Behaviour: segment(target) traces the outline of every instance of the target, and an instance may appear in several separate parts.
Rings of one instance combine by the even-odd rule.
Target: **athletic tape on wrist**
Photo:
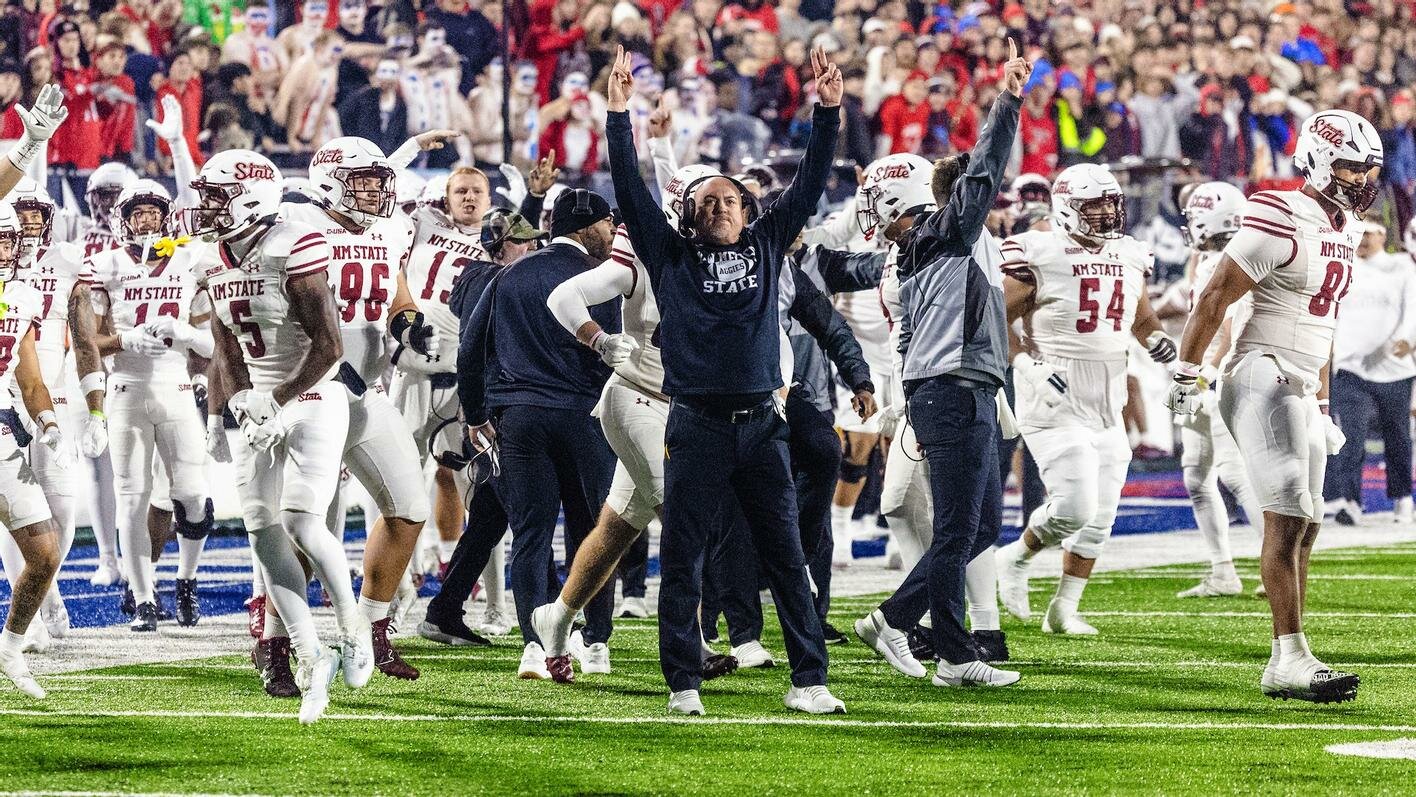
[[[46,428],[53,426],[57,427],[57,416],[53,410],[44,410],[39,413],[36,419],[40,426]]]
[[[106,373],[100,371],[96,372],[92,372],[83,376],[80,381],[81,392],[85,394],[96,391],[102,392],[106,392]]]

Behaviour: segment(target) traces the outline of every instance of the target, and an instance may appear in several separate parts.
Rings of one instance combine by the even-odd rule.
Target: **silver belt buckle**
[[[751,418],[755,408],[746,409],[733,411],[730,420],[731,424],[738,424],[748,422]]]

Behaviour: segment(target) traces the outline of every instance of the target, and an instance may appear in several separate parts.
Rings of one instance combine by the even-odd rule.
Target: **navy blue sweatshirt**
[[[469,317],[462,315],[457,368],[459,397],[465,422],[472,427],[485,423],[491,409],[510,406],[533,406],[589,413],[594,407],[612,370],[554,319],[545,303],[551,291],[562,282],[599,264],[569,243],[555,242],[496,272]],[[612,301],[590,308],[590,315],[603,328],[610,332],[621,329],[620,302]]]
[[[664,393],[670,396],[727,396],[765,394],[781,386],[778,352],[778,281],[787,250],[814,212],[830,170],[839,126],[839,108],[816,106],[808,145],[791,186],[755,221],[746,227],[737,243],[725,247],[691,242],[669,225],[662,211],[640,178],[628,112],[609,112],[606,131],[616,198],[633,247],[647,269],[661,315],[659,334],[665,372]]]

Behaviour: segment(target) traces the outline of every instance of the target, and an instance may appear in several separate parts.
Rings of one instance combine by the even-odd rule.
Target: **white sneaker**
[[[519,666],[518,676],[522,679],[549,680],[551,676],[546,664],[546,654],[541,645],[535,642],[530,642],[525,646]]]
[[[368,683],[374,670],[374,657],[372,645],[372,632],[367,618],[360,614],[358,620],[350,631],[350,635],[342,638],[340,642],[344,683],[352,689],[362,688]]]
[[[956,665],[940,660],[932,680],[933,685],[944,687],[980,686],[999,687],[1011,685],[1019,681],[1021,677],[1020,672],[998,669],[982,661],[974,661]]]
[[[739,669],[754,668],[769,668],[777,666],[775,660],[769,651],[764,648],[759,641],[753,640],[738,646],[731,647],[730,653],[738,662]]]
[[[644,597],[625,597],[622,601],[616,616],[623,617],[644,619],[650,617]]]
[[[668,714],[681,714],[691,716],[702,716],[706,713],[698,691],[690,689],[676,692],[671,692],[668,704]]]
[[[927,669],[911,654],[907,634],[889,626],[881,611],[877,609],[865,617],[855,622],[854,628],[858,637],[883,657],[898,671],[910,677],[921,678],[927,676]]]
[[[812,714],[846,714],[846,709],[843,702],[832,695],[824,685],[814,685],[805,687],[792,687],[785,696],[784,703],[788,708]]]
[[[47,626],[40,617],[34,617],[28,627],[22,645],[22,651],[26,653],[37,653],[42,654],[48,652],[52,645],[52,638]]]
[[[998,590],[1001,602],[1008,613],[1018,619],[1026,621],[1031,618],[1028,590],[1029,590],[1028,561],[1016,561],[1004,553],[1007,548],[999,548],[996,557],[996,568],[998,579]]]
[[[1267,669],[1261,685],[1265,695],[1274,699],[1295,699],[1318,703],[1337,703],[1355,700],[1361,679],[1355,674],[1333,670],[1315,657],[1310,655],[1280,661],[1271,676]]]
[[[438,546],[436,544],[425,546],[420,550],[416,559],[419,572],[424,575],[436,575],[439,571],[441,562],[440,559]]]
[[[122,573],[115,558],[105,558],[99,562],[98,566],[91,578],[90,583],[95,586],[111,586],[123,582]]]
[[[581,672],[585,674],[609,674],[611,670],[609,651],[606,643],[595,643],[584,647],[576,658],[580,665]]]
[[[299,723],[304,724],[311,724],[320,719],[329,703],[329,687],[340,668],[341,658],[338,651],[321,646],[317,655],[311,662],[301,661],[294,676],[301,693],[301,704],[299,712]]]
[[[32,698],[37,700],[45,698],[47,693],[38,684],[30,672],[22,653],[6,654],[0,651],[0,669],[20,691]]]
[[[555,622],[555,604],[549,603],[535,608],[532,613],[530,621],[534,632],[544,645],[543,656],[563,656],[569,651],[570,642],[569,635],[569,627],[563,628]]]
[[[1396,499],[1393,514],[1393,522],[1398,523],[1409,524],[1413,522],[1413,499],[1409,496]]]
[[[1176,598],[1217,597],[1235,596],[1242,593],[1243,587],[1242,582],[1237,576],[1231,579],[1223,578],[1211,573],[1195,586],[1177,593]]]
[[[500,610],[489,606],[484,612],[477,629],[490,636],[503,636],[510,632],[511,626],[510,618]]]
[[[1089,624],[1077,613],[1073,610],[1065,610],[1055,598],[1049,605],[1042,626],[1042,632],[1047,633],[1093,636],[1099,634],[1098,630]]]

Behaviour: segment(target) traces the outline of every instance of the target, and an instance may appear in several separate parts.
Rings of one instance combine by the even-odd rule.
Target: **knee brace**
[[[204,539],[210,535],[214,528],[214,510],[212,498],[206,498],[201,516],[197,517],[189,516],[186,506],[186,502],[179,500],[174,501],[174,511],[177,534],[186,539],[199,540]]]
[[[868,464],[856,464],[843,459],[840,466],[839,473],[840,480],[844,482],[854,484],[859,482],[866,477]]]
[[[1054,499],[1046,502],[1037,508],[1028,519],[1028,528],[1031,528],[1045,547],[1051,547],[1075,535],[1090,523],[1095,512],[1094,502],[1089,511],[1072,511],[1076,509],[1086,510],[1086,507],[1064,507],[1061,501]]]
[[[1062,544],[1063,549],[1076,556],[1087,559],[1098,559],[1103,547],[1111,532],[1111,525],[1104,526],[1088,525],[1081,529],[1073,536],[1066,540]]]

